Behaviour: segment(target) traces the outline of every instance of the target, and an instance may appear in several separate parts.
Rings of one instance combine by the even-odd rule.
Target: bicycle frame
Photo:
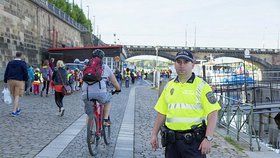
[[[97,136],[101,136],[102,132],[103,119],[103,115],[104,105],[99,103],[96,101],[94,101],[93,106],[93,114],[96,120],[97,124],[96,134]]]

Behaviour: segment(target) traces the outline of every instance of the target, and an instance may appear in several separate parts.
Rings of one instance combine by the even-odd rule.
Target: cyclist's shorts
[[[105,93],[89,93],[88,96],[88,99],[86,94],[84,94],[82,96],[82,100],[84,101],[85,105],[85,113],[88,114],[88,115],[93,113],[93,109],[92,106],[93,102],[88,100],[95,99],[100,103],[103,104],[109,103],[112,97],[112,94],[107,92],[103,92]]]

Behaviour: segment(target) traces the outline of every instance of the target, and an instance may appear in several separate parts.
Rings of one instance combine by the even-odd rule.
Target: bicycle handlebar
[[[111,91],[112,95],[117,94],[121,92],[121,90],[113,90],[115,91]]]

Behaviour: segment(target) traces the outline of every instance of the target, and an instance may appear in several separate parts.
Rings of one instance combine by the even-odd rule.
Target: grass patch
[[[229,136],[225,136],[224,139],[229,143],[234,146],[237,150],[243,152],[244,149],[235,141],[230,137]]]
[[[159,88],[157,87],[153,87],[150,89],[155,90],[159,90]]]
[[[220,146],[216,144],[215,144],[211,146],[213,147],[211,148],[218,148]]]

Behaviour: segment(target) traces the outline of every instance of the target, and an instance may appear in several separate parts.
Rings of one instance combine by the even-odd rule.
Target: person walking
[[[63,85],[66,85],[67,83],[67,72],[65,68],[64,69],[64,64],[62,60],[58,60],[57,63],[56,67],[52,76],[52,80],[54,85],[55,93],[55,102],[58,108],[59,115],[62,116],[64,115],[64,112],[65,110],[63,106],[63,102],[64,94],[62,92]]]
[[[25,84],[25,93],[26,95],[30,95],[30,92],[32,92],[32,84],[34,80],[34,69],[33,68],[29,63],[27,67],[28,75],[28,80]]]
[[[125,87],[128,88],[129,87],[130,77],[130,69],[128,68],[126,68],[125,73]]]
[[[33,91],[34,95],[38,95],[40,92],[40,83],[41,85],[43,78],[42,80],[42,76],[39,68],[35,68],[34,79],[32,84],[33,86]]]
[[[40,96],[43,97],[43,94],[46,89],[46,97],[48,97],[50,84],[51,79],[52,75],[52,70],[49,65],[49,61],[47,60],[45,60],[42,67],[40,71],[41,71],[42,76],[43,80],[43,87],[40,93]]]
[[[51,58],[49,62],[49,67],[50,67],[52,71],[54,71],[55,63],[55,62],[54,58]]]
[[[21,59],[22,55],[22,53],[20,52],[16,52],[16,58],[8,63],[8,64],[5,71],[4,78],[4,83],[7,84],[12,96],[13,96],[13,104],[14,102],[13,110],[11,114],[12,116],[16,116],[20,114],[21,111],[19,103],[19,98],[23,96],[25,87],[25,82],[28,81],[28,77],[27,66],[26,62]]]
[[[121,88],[122,86],[122,76],[121,72],[117,69],[116,68],[115,75],[115,76],[120,86]]]
[[[178,75],[176,78],[168,82],[158,100],[154,108],[158,113],[153,128],[150,142],[153,149],[156,150],[158,147],[158,138],[157,136],[160,130],[162,135],[162,144],[165,148],[165,158],[205,158],[207,154],[211,152],[211,144],[217,120],[217,113],[220,108],[220,106],[217,101],[211,88],[205,81],[195,75],[192,71],[194,67],[194,59],[191,51],[184,51],[176,54],[175,61],[175,68]]]

